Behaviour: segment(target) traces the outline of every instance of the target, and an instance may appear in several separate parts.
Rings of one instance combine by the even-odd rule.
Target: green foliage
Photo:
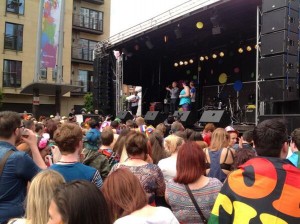
[[[87,111],[88,112],[92,112],[93,110],[93,94],[91,93],[86,93],[84,96],[84,107]]]

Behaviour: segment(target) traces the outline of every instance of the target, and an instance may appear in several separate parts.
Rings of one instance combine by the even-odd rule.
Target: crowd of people
[[[178,120],[168,126],[162,123],[155,127],[147,125],[142,117],[137,117],[133,120],[122,121],[118,118],[114,119],[96,120],[89,117],[79,125],[70,112],[68,119],[63,119],[43,117],[36,119],[31,116],[21,117],[17,112],[3,111],[0,115],[0,223],[53,224],[99,223],[107,224],[150,223],[154,224],[199,223],[299,223],[300,219],[300,172],[299,168],[300,128],[295,129],[292,133],[288,133],[284,121],[279,119],[266,120],[260,123],[252,130],[240,133],[231,126],[224,128],[208,123],[201,132],[185,128]]]

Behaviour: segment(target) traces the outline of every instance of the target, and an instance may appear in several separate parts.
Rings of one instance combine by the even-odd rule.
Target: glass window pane
[[[7,3],[6,8],[7,12],[10,12],[19,14],[23,15],[24,14],[25,0],[7,0]]]
[[[97,43],[98,42],[93,41],[90,41],[89,44],[89,60],[92,61],[93,59],[93,50],[94,50]]]
[[[6,87],[19,87],[21,86],[22,68],[22,62],[18,61],[6,60],[4,60],[3,75],[3,86]]]
[[[87,92],[88,88],[88,71],[80,70],[79,69],[78,82],[79,80],[84,87],[83,90],[85,92]]]

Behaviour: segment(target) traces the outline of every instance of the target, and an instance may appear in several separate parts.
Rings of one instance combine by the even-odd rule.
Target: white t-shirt
[[[134,107],[138,106],[139,98],[139,96],[134,96],[136,97],[132,99],[131,101],[131,103],[132,101],[131,106]]]
[[[158,164],[158,165],[162,172],[164,176],[165,182],[167,183],[168,181],[176,176],[176,166],[177,156],[172,156],[167,158],[166,158],[159,161]]]
[[[116,224],[162,224],[179,224],[178,220],[176,218],[173,214],[168,208],[162,207],[156,207],[156,210],[154,214],[153,212],[153,215],[149,217],[144,217],[133,215],[128,215],[118,219],[113,223]]]

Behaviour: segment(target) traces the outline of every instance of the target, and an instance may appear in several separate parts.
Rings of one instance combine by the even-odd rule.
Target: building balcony
[[[72,62],[86,64],[93,64],[93,49],[86,48],[82,48],[76,45],[72,47]]]
[[[104,0],[83,0],[83,1],[91,3],[100,5],[104,4]]]
[[[73,23],[72,28],[82,32],[85,32],[99,35],[103,33],[103,20],[90,17],[85,15],[79,14],[73,14]]]

